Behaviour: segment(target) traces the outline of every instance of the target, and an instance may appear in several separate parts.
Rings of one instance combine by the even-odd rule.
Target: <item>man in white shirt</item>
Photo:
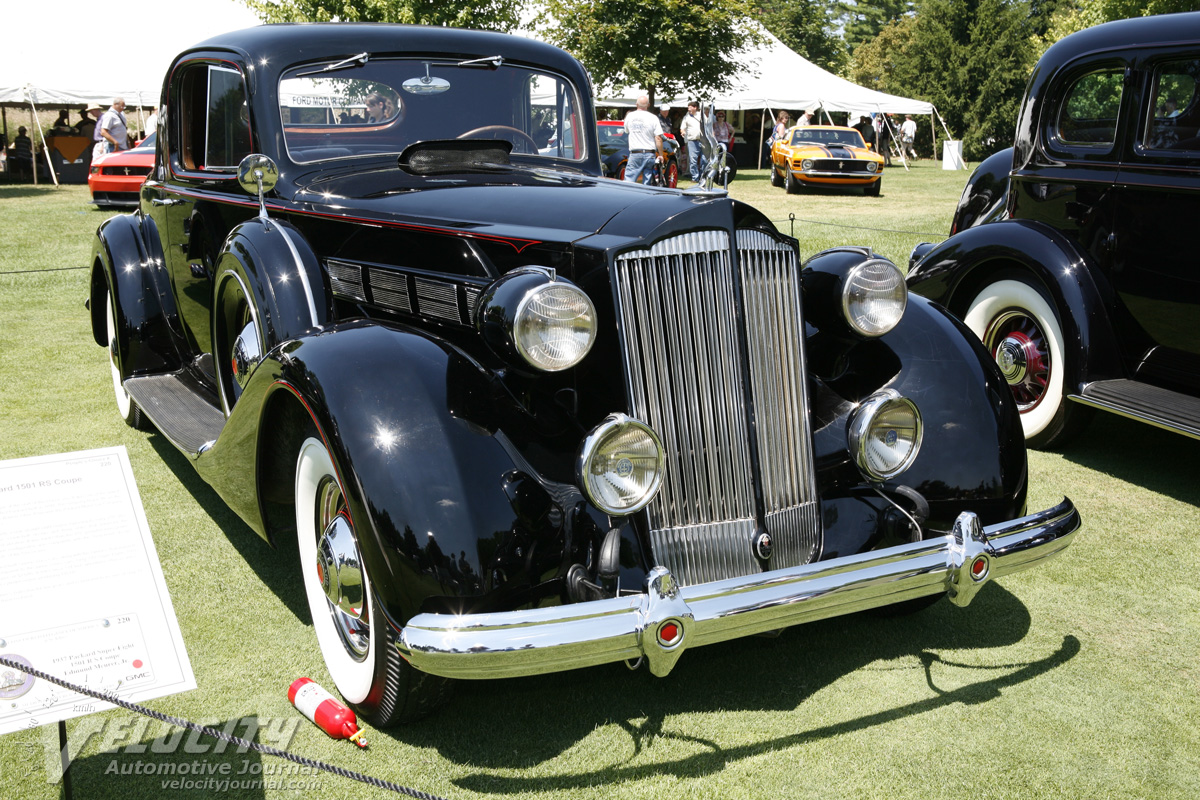
[[[644,176],[648,177],[649,173],[653,168],[655,157],[662,154],[662,130],[656,115],[649,111],[650,103],[648,95],[641,95],[637,101],[637,108],[626,116],[624,124],[629,151],[625,171],[624,181],[645,183]]]
[[[905,121],[901,126],[901,146],[904,153],[913,159],[918,159],[914,146],[915,137],[917,132],[917,125],[910,115],[906,115]]]
[[[680,131],[687,145],[689,172],[692,181],[698,183],[705,166],[701,147],[702,125],[699,113],[699,104],[696,100],[687,105],[687,113],[680,121]]]

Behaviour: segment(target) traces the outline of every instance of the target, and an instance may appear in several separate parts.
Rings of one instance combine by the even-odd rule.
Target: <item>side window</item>
[[[178,156],[185,169],[233,172],[241,160],[252,151],[247,98],[241,74],[233,68],[202,63],[188,66],[178,81]]]
[[[582,133],[575,107],[575,94],[571,87],[555,78],[544,74],[539,74],[530,77],[527,89],[529,98],[528,115],[528,128],[540,154],[555,157],[575,159],[581,158],[584,150]]]
[[[1071,146],[1097,146],[1110,145],[1115,141],[1118,112],[1120,107],[1124,73],[1124,69],[1110,68],[1086,74],[1076,80],[1065,94],[1054,127],[1054,136],[1060,144]]]
[[[1196,95],[1200,68],[1200,59],[1192,58],[1163,63],[1155,69],[1152,95],[1153,103],[1144,134],[1143,147],[1152,150],[1176,150],[1195,151],[1200,150],[1200,142],[1197,138],[1197,128],[1200,123],[1200,110]]]

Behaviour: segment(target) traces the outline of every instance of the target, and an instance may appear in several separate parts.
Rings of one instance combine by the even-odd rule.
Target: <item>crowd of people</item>
[[[707,167],[702,143],[706,111],[702,114],[699,101],[690,101],[676,124],[671,115],[671,106],[667,104],[659,105],[658,114],[651,113],[649,95],[643,95],[637,99],[637,107],[626,116],[624,123],[629,151],[625,172],[625,180],[631,182],[648,183],[657,163],[664,163],[673,148],[672,141],[680,143],[686,149],[680,159],[682,163],[685,156],[688,177],[695,183],[699,183]],[[732,152],[737,132],[728,122],[724,111],[716,111],[711,121],[714,135],[718,143],[725,145],[727,152]]]
[[[705,170],[704,152],[700,144],[704,121],[698,101],[689,102],[683,113],[673,118],[671,106],[666,104],[660,106],[657,114],[651,112],[648,95],[639,98],[637,108],[627,115],[625,123],[630,152],[624,179],[633,182],[648,182],[653,172],[656,159],[665,159],[667,155],[661,136],[672,136],[684,148],[679,155],[680,169],[694,182],[699,182]],[[866,144],[885,159],[885,166],[891,166],[894,154],[909,160],[918,158],[915,146],[917,124],[911,115],[904,115],[902,122],[896,114],[873,113],[868,115],[852,116],[844,123],[858,130]],[[794,124],[790,111],[779,110],[771,120],[770,134],[764,142],[763,158],[768,160],[771,144],[782,139],[791,127],[823,124],[815,108],[802,111]],[[736,139],[736,131],[726,118],[726,112],[717,110],[713,122],[714,135],[732,154]]]
[[[116,97],[108,109],[79,109],[79,119],[72,123],[70,109],[61,109],[53,124],[45,133],[46,144],[56,149],[54,139],[60,137],[82,138],[92,143],[79,155],[86,163],[105,154],[129,149],[135,144],[135,137],[125,113],[126,104],[123,98]],[[10,144],[0,135],[0,144],[7,170],[16,181],[31,180],[34,168],[41,158],[42,146],[31,137],[26,126],[19,126]],[[155,130],[157,123],[157,111],[153,111],[146,121],[147,132]]]

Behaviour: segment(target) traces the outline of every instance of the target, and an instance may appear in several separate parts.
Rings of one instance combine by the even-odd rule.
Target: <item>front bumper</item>
[[[965,606],[989,580],[1028,568],[1064,550],[1081,526],[1079,515],[1068,498],[1059,505],[1033,515],[983,528],[975,514],[964,511],[948,536],[792,568],[681,588],[664,567],[652,569],[645,593],[597,601],[519,611],[469,615],[419,614],[402,630],[398,646],[402,655],[417,669],[446,677],[468,679],[500,678],[539,674],[645,657],[654,675],[666,676],[686,649],[945,592],[956,605]]]

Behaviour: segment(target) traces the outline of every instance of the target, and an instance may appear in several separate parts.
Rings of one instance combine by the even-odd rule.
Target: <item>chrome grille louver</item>
[[[775,547],[770,569],[807,563],[818,555],[821,541],[808,423],[800,294],[800,267],[794,250],[760,231],[738,230],[736,265],[729,235],[723,231],[693,232],[661,241],[649,249],[625,253],[616,260],[616,294],[621,320],[631,412],[659,432],[667,452],[667,471],[662,489],[648,508],[654,561],[668,568],[684,586],[752,573],[763,569],[752,548],[761,515]],[[760,510],[756,497],[756,485],[764,505]]]

